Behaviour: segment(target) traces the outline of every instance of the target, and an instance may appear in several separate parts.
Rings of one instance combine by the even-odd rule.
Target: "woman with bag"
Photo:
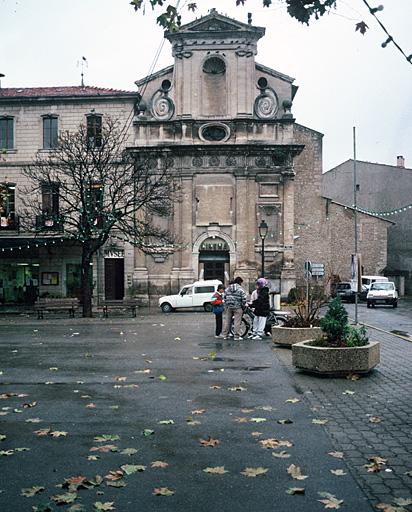
[[[211,302],[212,308],[212,312],[214,313],[216,321],[215,338],[221,337],[222,327],[222,319],[224,308],[223,295],[225,288],[223,284],[219,284],[217,290],[213,295]]]

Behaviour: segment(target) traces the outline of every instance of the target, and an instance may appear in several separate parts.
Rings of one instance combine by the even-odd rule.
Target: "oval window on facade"
[[[199,131],[199,135],[202,140],[212,142],[219,142],[226,141],[230,135],[230,131],[229,127],[222,123],[216,124],[210,123],[201,127]]]

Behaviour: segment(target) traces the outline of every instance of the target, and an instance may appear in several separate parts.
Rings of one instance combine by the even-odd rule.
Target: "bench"
[[[43,319],[44,311],[68,311],[71,318],[74,318],[75,312],[79,306],[79,298],[39,298],[34,305],[34,310],[37,311],[38,319]]]
[[[132,317],[136,317],[136,315],[138,304],[136,300],[132,299],[125,299],[123,300],[107,300],[100,302],[100,306],[102,307],[103,311],[103,317],[108,318],[109,309],[114,310],[114,309],[121,310],[130,310]]]

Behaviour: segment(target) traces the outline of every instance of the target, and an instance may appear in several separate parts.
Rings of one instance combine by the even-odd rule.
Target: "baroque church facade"
[[[259,227],[263,220],[267,226],[264,248],[265,277],[270,278],[273,288],[284,296],[304,279],[304,262],[324,263],[326,273],[344,280],[350,278],[350,256],[353,251],[353,211],[349,206],[321,196],[322,134],[297,124],[291,111],[297,90],[293,78],[256,62],[258,41],[264,36],[266,30],[225,17],[212,9],[209,14],[165,35],[171,45],[174,64],[136,82],[138,93],[88,87],[0,89],[0,121],[13,137],[0,162],[2,193],[0,239],[0,302],[5,286],[16,288],[16,279],[26,286],[28,271],[40,294],[47,293],[62,296],[77,295],[80,249],[64,240],[64,229],[59,241],[55,238],[52,247],[45,234],[38,245],[18,229],[19,190],[23,184],[20,170],[39,151],[52,150],[45,141],[53,129],[75,129],[86,118],[87,122],[109,115],[125,122],[133,112],[126,144],[128,149],[143,158],[166,157],[172,178],[179,182],[182,200],[176,203],[173,216],[158,221],[176,235],[181,250],[161,246],[147,255],[114,235],[97,257],[93,267],[95,301],[135,296],[144,304],[155,301],[158,296],[177,292],[181,286],[198,279],[218,278],[226,283],[236,274],[244,278],[246,288],[253,288],[254,280],[261,274],[262,248]],[[363,233],[369,233],[360,243],[365,271],[373,275],[386,265],[386,221],[367,214],[358,214]],[[17,278],[22,265],[26,265],[23,279]],[[43,123],[43,143],[40,135]]]

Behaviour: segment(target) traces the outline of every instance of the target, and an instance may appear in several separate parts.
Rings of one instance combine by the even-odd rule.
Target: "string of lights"
[[[402,213],[410,209],[412,209],[412,203],[391,210],[385,211],[375,211],[359,207],[355,207],[357,208],[355,209],[361,213],[364,213],[375,216],[384,217]],[[353,204],[351,208],[355,208]]]
[[[391,42],[405,58],[409,64],[412,64],[412,53],[408,56],[401,47],[395,40],[384,25],[377,16],[376,13],[383,10],[383,6],[381,5],[372,8],[369,4],[367,0],[363,0],[363,2],[367,7],[370,13],[376,20],[380,26],[387,36],[387,39],[381,44],[382,48],[386,48]]]

